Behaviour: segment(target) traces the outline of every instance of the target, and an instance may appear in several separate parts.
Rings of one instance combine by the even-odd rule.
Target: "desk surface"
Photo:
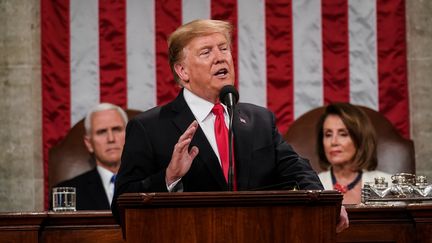
[[[124,243],[122,236],[120,227],[114,220],[110,211],[89,211],[63,212],[59,213],[50,211],[48,212],[30,212],[0,213],[0,242],[78,242],[82,243],[95,242]],[[373,206],[351,205],[346,206],[350,221],[350,228],[337,235],[337,242],[410,242],[432,243],[432,204],[426,204],[424,205],[392,206]]]

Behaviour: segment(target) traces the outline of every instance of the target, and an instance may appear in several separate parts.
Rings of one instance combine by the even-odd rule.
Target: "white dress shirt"
[[[184,89],[184,97],[188,105],[204,133],[211,146],[218,158],[221,164],[216,140],[215,136],[214,125],[216,117],[212,112],[214,104],[206,100],[205,100],[186,89]],[[225,125],[229,124],[229,119],[227,109],[223,103],[224,111]]]
[[[183,89],[183,94],[186,102],[192,112],[200,127],[203,131],[213,150],[218,158],[220,164],[221,163],[215,136],[214,125],[216,117],[212,112],[214,104],[194,94],[190,91],[186,89]],[[225,125],[229,124],[229,119],[227,109],[223,103],[224,111]],[[171,192],[173,189],[181,179],[180,179],[167,186],[168,191]]]
[[[111,179],[114,174],[109,170],[100,166],[97,166],[97,168],[98,172],[101,177],[103,186],[109,202],[111,206],[111,204],[114,192],[114,183],[111,182]]]

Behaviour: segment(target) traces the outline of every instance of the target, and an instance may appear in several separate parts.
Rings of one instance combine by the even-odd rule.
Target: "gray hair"
[[[101,103],[91,108],[93,109],[90,109],[86,116],[84,120],[84,125],[86,133],[88,136],[91,132],[91,118],[93,114],[100,111],[111,110],[116,110],[120,115],[124,121],[125,125],[126,125],[128,121],[128,117],[125,111],[120,107],[116,105],[109,103]]]

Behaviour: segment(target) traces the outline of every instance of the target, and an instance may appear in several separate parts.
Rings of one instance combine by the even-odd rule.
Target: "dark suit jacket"
[[[77,176],[69,180],[60,183],[56,186],[68,186],[76,188],[76,206],[77,210],[110,210],[110,205],[103,186],[101,178],[96,168],[94,169]]]
[[[303,159],[285,142],[275,126],[275,117],[269,110],[250,104],[238,103],[234,112],[233,124],[236,173],[238,190],[251,190],[261,187],[287,182],[295,182],[300,189],[323,189],[319,179],[307,160]],[[170,161],[174,146],[180,137],[195,118],[185,101],[182,90],[176,99],[164,106],[154,108],[138,115],[128,123],[126,130],[126,140],[122,156],[122,163],[116,181],[114,200],[121,194],[127,192],[166,192],[165,171]],[[187,174],[181,180],[184,191],[222,191],[227,190],[227,184],[217,157],[202,130],[198,128],[190,145],[199,147],[199,152]],[[116,208],[113,203],[113,212],[116,216]]]

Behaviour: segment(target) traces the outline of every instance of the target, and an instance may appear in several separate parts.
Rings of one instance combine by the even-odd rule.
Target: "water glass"
[[[76,188],[74,187],[56,187],[52,189],[52,195],[53,211],[59,212],[64,211],[76,211]]]

